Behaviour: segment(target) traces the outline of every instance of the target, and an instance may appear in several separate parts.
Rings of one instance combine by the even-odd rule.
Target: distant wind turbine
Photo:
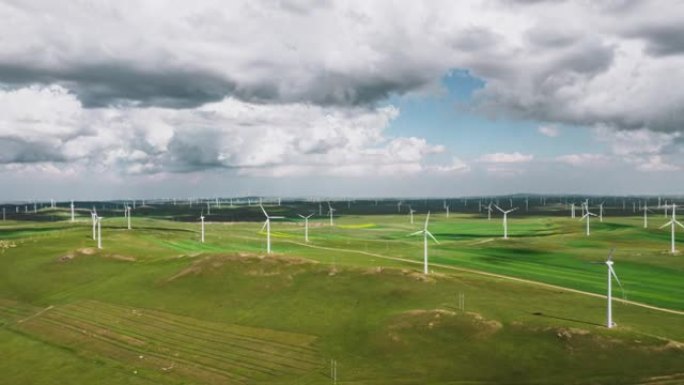
[[[201,243],[204,243],[205,241],[205,224],[204,220],[205,218],[202,210],[200,218],[201,222]]]
[[[503,239],[508,239],[507,222],[507,215],[512,212],[518,209],[517,207],[512,209],[506,210],[501,209],[498,205],[494,205],[502,214],[503,212],[503,222],[504,234]]]
[[[282,219],[285,217],[281,216],[269,216],[268,214],[262,205],[260,205],[260,207],[266,218],[266,220],[261,230],[262,232],[265,227],[267,231],[267,253],[270,254],[271,252],[271,244],[270,227],[271,219]]]
[[[410,234],[408,235],[410,236],[418,235],[422,234],[424,239],[424,274],[427,275],[428,273],[428,237],[432,238],[438,245],[439,243],[435,237],[429,232],[428,228],[430,213],[428,210],[424,226],[424,229]]]
[[[590,234],[590,217],[593,216],[598,216],[595,214],[590,212],[588,206],[585,205],[585,211],[584,215],[580,218],[580,221],[584,219],[586,219],[586,236],[589,236]]]
[[[575,211],[575,203],[571,203],[571,218],[573,218],[573,220],[576,216]]]
[[[313,213],[307,216],[304,216],[300,214],[297,215],[303,219],[304,219],[305,223],[305,242],[309,243],[308,230],[308,221],[310,217],[314,215]]]
[[[75,220],[75,211],[73,199],[70,204],[71,216],[71,222],[74,222]]]
[[[672,219],[668,222],[659,228],[662,228],[660,229],[667,227],[667,226],[671,226],[671,253],[674,254],[676,253],[675,240],[675,231],[676,225],[680,226],[680,227],[684,228],[684,226],[680,222],[676,220],[676,206],[673,202],[672,206]]]
[[[490,202],[489,205],[486,206],[487,212],[487,218],[489,222],[491,219],[491,214],[493,210],[492,207],[492,202]]]
[[[131,230],[131,207],[127,205],[126,204],[125,211],[126,209],[127,223],[127,229],[130,230]]]
[[[413,224],[414,224],[414,215],[415,211],[409,204],[409,209],[410,223]]]
[[[652,212],[652,211],[648,209],[647,201],[646,203],[645,201],[643,207],[642,205],[642,209],[644,212],[644,216],[643,218],[644,222],[643,226],[644,228],[648,228],[648,212]]]
[[[95,208],[94,206],[92,212],[91,210],[92,229],[92,239],[95,240],[96,240],[97,236],[96,237],[97,218],[97,213]]]
[[[328,202],[328,206],[329,208],[328,212],[330,220],[330,226],[334,226],[333,215],[336,210],[331,206],[330,202]]]
[[[601,202],[599,205],[599,218],[600,222],[603,222],[603,214],[604,210],[603,206],[605,202]]]
[[[102,243],[101,224],[101,220],[104,218],[102,217],[98,216],[96,217],[97,223],[97,247],[98,249],[102,249]]]

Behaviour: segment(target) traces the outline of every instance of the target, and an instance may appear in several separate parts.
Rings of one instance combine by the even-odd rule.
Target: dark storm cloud
[[[650,25],[646,26],[639,30],[631,32],[630,36],[643,38],[646,42],[646,52],[652,55],[657,56],[677,55],[684,54],[684,22],[675,24]]]
[[[42,68],[5,64],[0,64],[0,82],[17,87],[33,84],[60,84],[77,94],[84,106],[88,108],[132,103],[141,106],[160,106],[174,108],[188,108],[219,100],[232,92],[235,88],[234,84],[210,73],[148,68],[144,70],[132,68],[125,63],[109,63],[100,65],[73,66],[65,69],[53,68]]]
[[[67,160],[63,153],[51,143],[45,142],[30,142],[19,139],[11,138],[0,138],[0,164],[18,163],[57,162],[63,162]]]

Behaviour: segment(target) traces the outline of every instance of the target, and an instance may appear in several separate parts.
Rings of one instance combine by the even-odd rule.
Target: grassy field
[[[441,243],[430,245],[431,275],[422,275],[422,238],[406,236],[422,227],[425,212],[417,214],[413,226],[406,214],[396,214],[396,206],[345,209],[341,202],[333,228],[324,215],[310,220],[310,243],[303,243],[303,221],[295,220],[296,214],[317,211],[317,205],[307,204],[267,207],[270,214],[292,218],[272,223],[272,254],[267,257],[259,207],[213,208],[207,219],[205,244],[199,243],[198,207],[154,206],[134,210],[133,230],[127,230],[121,213],[103,208],[103,250],[94,248],[89,214],[81,212],[76,223],[69,223],[65,210],[46,210],[0,223],[0,373],[7,384],[97,383],[120,384],[329,384],[331,360],[336,360],[339,384],[642,384],[675,384],[684,382],[684,256],[669,254],[669,231],[656,229],[666,219],[653,214],[650,229],[643,229],[641,216],[609,212],[603,223],[592,221],[592,236],[584,236],[584,223],[563,216],[559,208],[549,207],[549,212],[511,213],[508,240],[502,240],[501,218],[494,215],[491,221],[475,209],[449,215],[433,211],[429,228]],[[605,265],[590,263],[604,260],[611,248],[627,302],[614,302],[615,329],[605,329]],[[614,296],[623,298],[616,286]]]

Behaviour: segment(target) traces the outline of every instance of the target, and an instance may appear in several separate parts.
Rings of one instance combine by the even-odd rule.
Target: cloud
[[[556,157],[555,160],[559,162],[574,166],[598,166],[607,164],[611,158],[603,154],[579,153],[581,154],[569,154]]]
[[[344,175],[351,176],[417,173],[427,168],[427,157],[446,151],[443,146],[429,144],[425,139],[413,137],[389,137],[385,135],[386,127],[399,115],[399,110],[391,106],[370,109],[357,107],[335,108],[296,103],[270,105],[246,102],[230,98],[191,109],[179,109],[150,107],[84,108],[75,95],[60,86],[32,87],[0,92],[0,162],[5,164],[61,162],[72,163],[84,168],[128,174],[181,173],[217,169],[231,169],[242,175],[266,176],[319,175]]]
[[[636,170],[647,172],[655,172],[674,171],[678,171],[682,168],[673,164],[668,163],[664,160],[662,156],[658,155],[648,156],[645,160],[637,163]]]
[[[560,135],[560,131],[557,127],[550,125],[545,125],[543,126],[539,126],[538,128],[538,132],[545,136],[554,138],[559,136]]]
[[[654,132],[646,129],[641,129],[630,131],[622,131],[606,126],[597,126],[593,131],[595,138],[599,141],[606,143],[614,155],[627,156],[641,154],[657,154],[669,151],[675,145],[676,141],[681,135],[679,132],[669,133]]]
[[[482,155],[478,159],[479,162],[488,163],[498,163],[505,164],[520,163],[524,163],[532,161],[535,157],[531,154],[523,154],[518,152],[508,153],[503,153],[494,153]]]

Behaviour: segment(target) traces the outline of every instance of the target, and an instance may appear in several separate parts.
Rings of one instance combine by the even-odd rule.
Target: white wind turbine
[[[674,254],[676,253],[675,242],[675,231],[676,225],[680,226],[680,227],[684,228],[684,226],[680,222],[676,220],[676,206],[674,203],[671,205],[672,209],[672,219],[668,222],[659,228],[662,228],[669,226],[667,225],[671,226],[671,253]]]
[[[413,224],[414,224],[414,215],[415,211],[409,204],[409,209],[410,223]]]
[[[265,227],[267,231],[267,253],[270,254],[271,252],[271,246],[270,227],[271,219],[282,219],[285,217],[281,216],[269,216],[265,209],[264,209],[262,205],[260,205],[260,207],[266,218],[266,220],[263,226],[262,227],[261,232]]]
[[[499,211],[503,213],[503,222],[504,234],[503,239],[508,239],[507,222],[507,217],[508,213],[512,212],[518,209],[517,207],[512,209],[506,210],[501,209],[498,205],[494,205]]]
[[[71,222],[74,222],[75,220],[75,211],[73,199],[70,204],[71,216]]]
[[[571,203],[571,218],[573,218],[573,220],[576,216],[575,211],[575,203],[573,203],[575,202]]]
[[[127,222],[127,229],[130,230],[131,230],[131,207],[127,205],[125,209],[126,210]]]
[[[598,216],[595,214],[590,212],[588,207],[589,206],[585,204],[583,207],[585,212],[581,218],[580,217],[580,221],[586,218],[586,236],[590,236],[590,217],[593,216]]]
[[[607,328],[612,328],[617,325],[613,322],[612,313],[612,279],[614,278],[618,284],[622,292],[624,299],[624,291],[622,286],[613,268],[613,264],[614,264],[612,260],[613,250],[611,250],[605,262],[595,262],[600,264],[605,263],[607,267],[607,320],[606,324]]]
[[[307,216],[304,216],[300,214],[297,215],[303,219],[304,219],[305,223],[305,242],[309,243],[308,230],[308,221],[310,217],[314,215],[313,213]]]
[[[644,212],[644,218],[643,216],[644,223],[643,227],[646,228],[648,228],[648,213],[649,211],[653,212],[652,211],[648,209],[647,200],[642,207],[642,209]]]
[[[445,205],[446,217],[447,218],[449,218],[449,205]]]
[[[202,210],[200,218],[201,222],[201,243],[204,243],[205,241],[205,224],[204,220],[205,218]]]
[[[336,210],[331,206],[330,202],[328,202],[328,206],[329,208],[328,212],[330,220],[330,226],[334,226],[333,215]]]
[[[605,202],[601,202],[599,205],[599,218],[600,222],[603,222],[603,213],[604,211],[603,206]]]
[[[102,217],[98,216],[96,217],[97,223],[97,247],[98,249],[102,249],[102,243],[101,224],[101,220],[104,218]]]
[[[97,239],[96,233],[97,221],[97,213],[95,208],[94,206],[92,212],[91,210],[92,229],[92,239],[95,240]]]
[[[493,210],[492,207],[492,202],[491,202],[486,206],[487,212],[487,218],[489,222],[491,219],[491,214]]]
[[[402,204],[402,201],[398,201],[397,203],[397,207],[398,213],[400,213]]]
[[[435,237],[429,232],[428,227],[430,212],[428,211],[424,225],[424,229],[413,233],[409,234],[409,236],[419,235],[422,234],[424,239],[424,274],[427,275],[428,273],[428,237],[432,238],[438,245],[439,243]]]

